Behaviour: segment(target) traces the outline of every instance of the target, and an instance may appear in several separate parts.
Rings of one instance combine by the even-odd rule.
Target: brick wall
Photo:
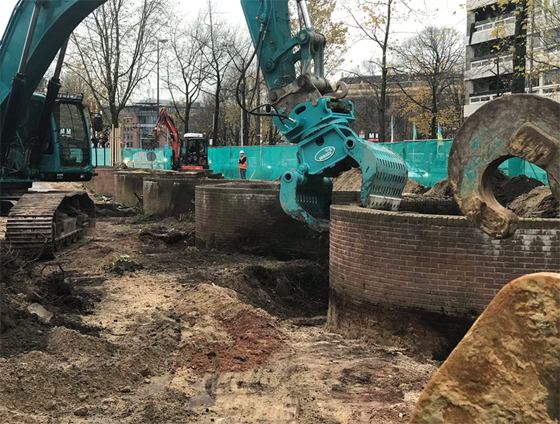
[[[144,178],[143,185],[143,206],[145,214],[151,216],[177,216],[191,213],[195,211],[195,187],[199,185],[211,185],[222,184],[227,180],[212,178],[208,178],[202,173],[199,175],[191,175],[184,173],[175,173],[168,175],[161,175]]]
[[[118,168],[110,167],[97,167],[93,170],[97,175],[94,176],[91,181],[84,183],[84,186],[89,189],[93,190],[96,195],[114,197],[114,173],[120,170]]]
[[[508,240],[494,240],[475,228],[463,217],[395,213],[370,210],[353,206],[332,206],[331,211],[330,252],[330,284],[329,327],[358,336],[369,333],[373,322],[398,310],[404,313],[403,325],[418,329],[417,319],[434,324],[429,331],[423,328],[421,332],[432,331],[460,336],[456,331],[461,325],[470,323],[482,311],[505,284],[522,275],[536,272],[560,270],[560,220],[542,219],[522,219],[515,235]],[[393,324],[395,332],[409,331]],[[383,333],[391,333],[391,329],[384,326]]]
[[[262,255],[270,255],[283,259],[302,258],[327,261],[328,250],[327,237],[311,230],[304,224],[287,216],[280,206],[279,197],[279,183],[271,182],[244,182],[243,181],[215,186],[197,186],[195,205],[197,246],[201,247],[252,253]]]
[[[139,199],[143,194],[143,179],[152,175],[151,170],[127,170],[114,173],[114,195],[113,202],[128,207],[133,207],[139,203]]]

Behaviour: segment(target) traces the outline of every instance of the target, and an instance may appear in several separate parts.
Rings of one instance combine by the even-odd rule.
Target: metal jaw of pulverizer
[[[397,210],[401,200],[401,196],[408,177],[408,170],[406,164],[402,158],[384,146],[365,141],[357,137],[352,137],[345,140],[345,147],[349,156],[357,162],[362,172],[361,201],[362,205],[372,209],[390,210],[395,211]]]
[[[340,141],[339,146],[330,145],[317,151],[313,158],[322,159],[327,155],[332,154],[338,147],[342,152],[342,161],[353,166],[360,166],[362,173],[361,198],[362,205],[372,209],[397,210],[403,189],[407,179],[407,167],[403,160],[391,151],[383,146],[368,142],[348,133],[346,138]],[[310,166],[306,163],[301,163],[297,170],[288,171],[282,176],[280,196],[281,204],[285,212],[293,218],[306,222],[312,228],[318,231],[328,231],[329,225],[329,212],[332,196],[332,182],[326,176],[332,177],[341,174],[335,171],[336,165],[330,168],[325,168],[314,175],[309,175]],[[305,157],[307,152],[298,151],[298,158]]]
[[[332,195],[332,184],[329,178],[336,177],[349,169],[359,167],[362,171],[361,203],[369,208],[396,210],[407,178],[407,167],[403,160],[384,146],[362,140],[349,128],[349,124],[354,121],[353,107],[352,103],[323,97],[314,102],[302,103],[293,108],[288,119],[275,118],[275,123],[283,135],[292,143],[297,143],[298,169],[288,171],[282,176],[280,196],[281,204],[286,213],[296,219],[301,220],[318,231],[328,230],[329,222],[329,211]]]
[[[304,222],[313,229],[320,232],[328,231],[329,227],[329,208],[331,203],[332,193],[332,184],[329,178],[324,178],[320,176],[311,176],[307,175],[299,171],[288,171],[283,174],[281,182],[280,197],[281,205],[283,209],[290,217]]]
[[[470,116],[460,129],[453,143],[450,153],[448,167],[449,180],[459,206],[464,214],[473,224],[493,238],[502,239],[512,236],[518,227],[518,216],[498,203],[493,194],[492,179],[500,164],[509,158],[518,157],[534,164],[546,171],[549,183],[553,196],[560,202],[560,104],[548,98],[527,94],[515,94],[497,99],[487,103]]]

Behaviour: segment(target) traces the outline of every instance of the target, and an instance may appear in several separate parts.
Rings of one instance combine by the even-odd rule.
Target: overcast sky
[[[393,27],[395,39],[403,39],[411,36],[428,26],[433,26],[454,28],[459,34],[464,34],[466,25],[466,12],[462,4],[465,0],[396,0],[397,6],[406,11],[408,16],[407,21],[400,24],[396,23]],[[359,34],[355,31],[351,31],[348,41],[349,50],[346,56],[346,61],[342,67],[345,70],[351,70],[365,60],[371,59],[375,54],[375,49],[372,44],[359,40]],[[233,25],[245,27],[245,21],[242,11],[240,0],[213,0],[218,12]],[[176,16],[196,17],[199,9],[205,7],[206,1],[202,0],[196,2],[192,0],[174,0],[179,6]],[[17,0],[0,0],[0,34],[3,34]],[[351,24],[352,20],[348,13],[344,10],[339,10],[332,18]]]
[[[411,12],[411,20],[407,21],[406,25],[396,29],[401,36],[411,35],[429,25],[454,27],[461,33],[465,33],[466,12],[462,6],[463,0],[408,0]],[[234,25],[246,25],[239,0],[214,0],[219,12]],[[189,15],[195,17],[200,7],[204,7],[206,2],[202,0],[197,2],[190,0],[175,0],[179,5],[178,15]],[[17,0],[0,0],[0,35],[3,33]],[[335,15],[336,19],[346,20],[350,23],[350,16],[342,9]],[[401,2],[401,8],[403,0],[397,0],[397,4]]]

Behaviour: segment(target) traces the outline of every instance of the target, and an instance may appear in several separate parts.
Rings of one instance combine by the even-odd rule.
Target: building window
[[[560,83],[560,70],[557,69],[555,70],[548,71],[543,74],[543,86],[553,85],[558,84]]]

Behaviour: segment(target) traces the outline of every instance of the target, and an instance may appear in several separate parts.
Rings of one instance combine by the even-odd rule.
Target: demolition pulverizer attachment
[[[397,210],[408,175],[406,164],[401,158],[386,147],[360,139],[348,126],[354,119],[352,102],[338,102],[334,106],[329,98],[319,98],[316,105],[310,102],[301,104],[292,109],[288,119],[275,118],[277,126],[290,142],[298,144],[298,169],[284,172],[281,182],[280,201],[285,212],[293,218],[306,222],[309,226],[318,231],[327,231],[329,224],[329,209],[332,197],[332,185],[330,178],[336,177],[351,168],[359,167],[362,171],[361,204],[371,209]]]

